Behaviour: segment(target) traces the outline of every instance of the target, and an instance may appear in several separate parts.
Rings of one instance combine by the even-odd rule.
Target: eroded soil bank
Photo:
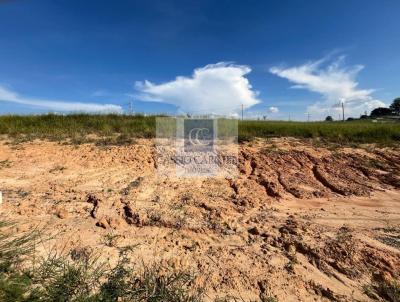
[[[56,236],[39,247],[40,253],[46,253],[50,247],[68,252],[79,249],[90,249],[100,253],[103,260],[116,261],[120,247],[132,246],[131,260],[140,263],[164,262],[175,268],[195,271],[199,276],[197,282],[205,283],[209,300],[229,295],[245,300],[267,301],[267,297],[275,297],[280,301],[368,301],[374,299],[391,299],[380,286],[384,282],[400,279],[400,151],[395,148],[318,148],[304,141],[288,139],[257,140],[240,145],[239,160],[239,176],[236,180],[220,179],[194,179],[162,178],[156,172],[153,140],[139,140],[127,146],[96,146],[92,144],[73,145],[64,143],[36,141],[13,145],[4,140],[0,142],[0,189],[3,193],[2,215],[19,223],[16,231],[21,232],[38,225],[45,226],[48,233]]]

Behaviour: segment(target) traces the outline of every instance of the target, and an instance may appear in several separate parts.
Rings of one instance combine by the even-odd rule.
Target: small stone
[[[294,244],[288,244],[286,247],[286,251],[287,251],[289,255],[294,255],[296,252],[296,248]]]
[[[96,224],[96,226],[106,229],[110,227],[110,226],[106,219],[104,217],[100,219]]]
[[[68,212],[64,209],[59,209],[56,214],[58,218],[62,219],[66,219],[68,216]]]
[[[252,235],[259,235],[260,233],[257,227],[253,227],[249,229],[248,228],[248,233]]]

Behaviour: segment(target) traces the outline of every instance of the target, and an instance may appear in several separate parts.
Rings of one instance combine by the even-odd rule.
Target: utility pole
[[[308,113],[308,122],[310,122],[310,113],[308,111],[307,115]]]
[[[134,114],[133,113],[133,108],[132,101],[130,101],[130,115]]]
[[[242,115],[241,113],[242,117],[242,121],[243,121],[244,111],[244,106],[242,103],[241,107],[241,111]]]
[[[342,120],[345,121],[344,105],[344,104],[343,100],[341,106],[342,104]]]

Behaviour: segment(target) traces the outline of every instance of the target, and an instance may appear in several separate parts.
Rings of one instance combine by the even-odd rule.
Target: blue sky
[[[223,1],[77,1],[73,0],[57,1],[11,0],[0,2],[0,113],[34,113],[54,111],[113,111],[128,110],[127,104],[132,101],[134,110],[140,112],[208,112],[236,114],[243,103],[248,117],[266,116],[273,119],[305,119],[309,111],[312,119],[318,119],[330,114],[336,117],[338,113],[337,103],[344,102],[349,115],[357,116],[366,110],[389,103],[400,94],[400,31],[399,20],[400,2],[396,0],[370,1]]]

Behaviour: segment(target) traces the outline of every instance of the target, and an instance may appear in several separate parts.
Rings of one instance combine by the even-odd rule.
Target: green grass
[[[77,114],[64,116],[51,114],[48,115],[22,116],[10,115],[0,116],[0,135],[7,135],[17,141],[29,140],[37,138],[53,140],[60,140],[69,139],[75,143],[88,142],[87,135],[93,134],[102,138],[97,144],[109,145],[128,144],[134,142],[135,138],[156,137],[156,116],[99,115]],[[269,137],[288,137],[321,139],[328,142],[343,144],[375,143],[384,144],[394,144],[400,142],[400,122],[384,122],[374,123],[370,120],[346,122],[296,122],[274,121],[239,121],[238,126],[239,141],[250,140],[256,137],[264,138]],[[167,132],[173,131],[173,124]],[[225,124],[220,121],[221,126]]]
[[[155,130],[155,117],[112,115],[91,115],[85,114],[65,115],[67,116],[48,114],[50,115],[20,116],[11,115],[5,116],[0,116],[0,134],[6,134],[16,138],[23,135],[29,138],[64,139],[69,138],[74,139],[90,134],[97,134],[103,136],[110,136],[116,133],[131,137],[150,137],[154,136]]]
[[[40,233],[36,231],[27,232],[19,235],[13,232],[14,225],[0,220],[0,301],[5,302],[109,302],[121,301],[142,302],[198,302],[203,301],[203,288],[192,285],[195,278],[193,273],[184,272],[154,264],[138,269],[135,264],[129,261],[127,251],[121,250],[118,263],[111,267],[92,252],[71,252],[66,255],[52,251],[45,257],[36,256],[35,247],[37,242],[40,237]]]
[[[369,120],[365,121],[337,122],[295,122],[273,121],[269,122],[257,121],[246,121],[239,123],[239,136],[243,139],[250,139],[254,137],[288,137],[305,138],[322,139],[329,142],[344,144],[374,143],[391,144],[400,142],[400,123],[376,123]]]

